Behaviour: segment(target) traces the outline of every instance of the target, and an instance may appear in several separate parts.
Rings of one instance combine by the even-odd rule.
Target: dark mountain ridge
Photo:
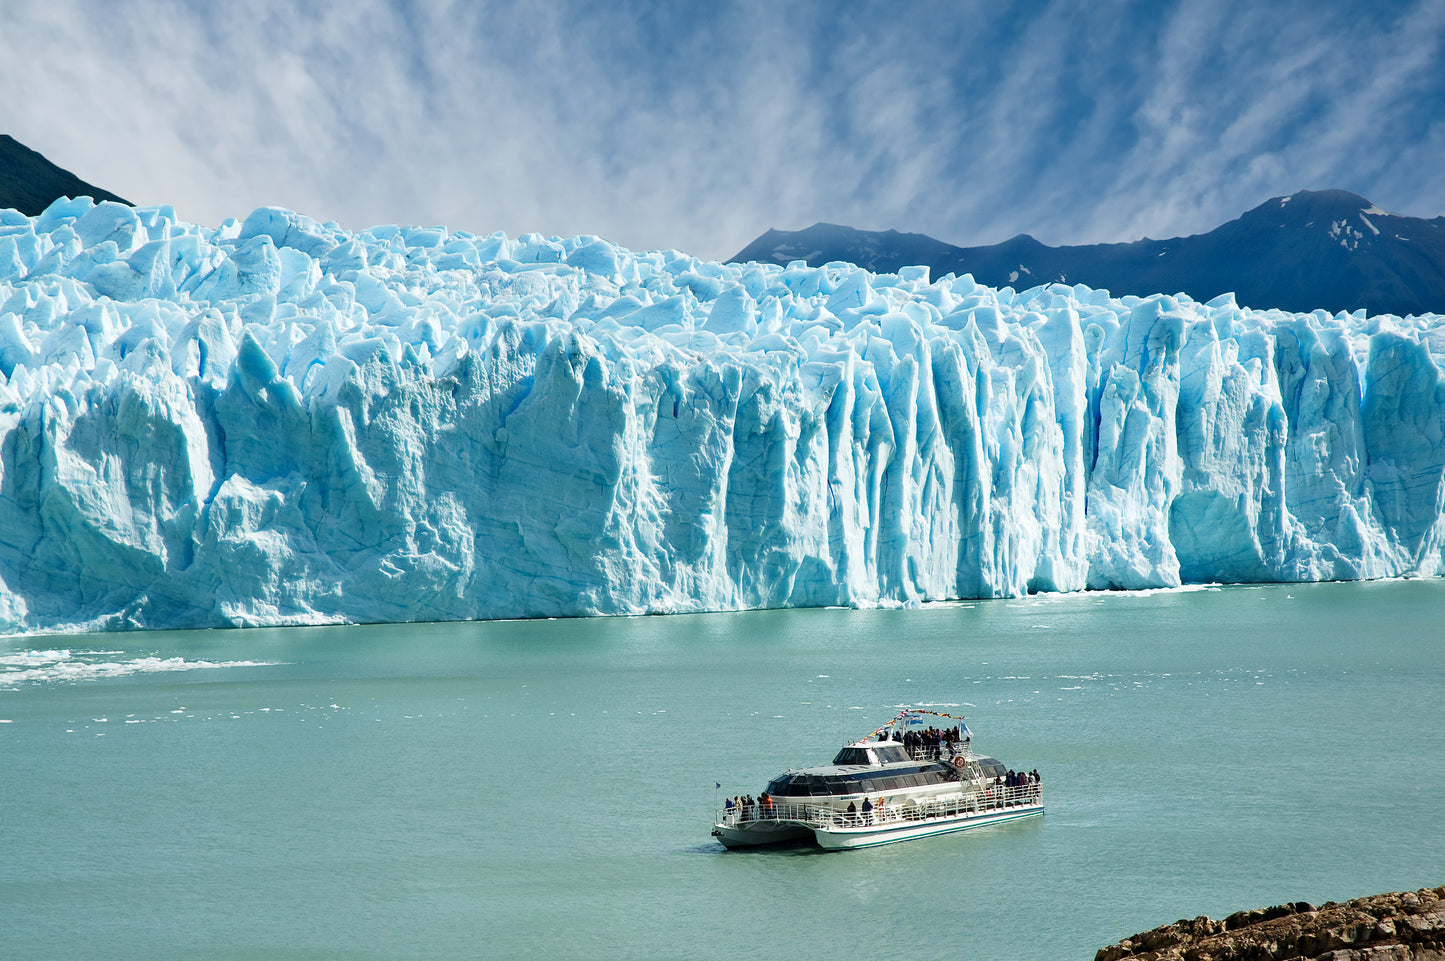
[[[110,192],[94,186],[52,163],[39,153],[21,144],[8,134],[0,134],[0,209],[12,208],[28,216],[37,216],[57,198],[89,196],[98,203],[107,200],[130,205],[128,201]]]
[[[1231,291],[1242,305],[1302,312],[1317,309],[1399,314],[1445,313],[1445,217],[1427,219],[1391,214],[1347,190],[1322,190],[1274,198],[1208,233],[1166,240],[1143,239],[1130,243],[1050,247],[1024,233],[995,245],[959,247],[922,234],[863,230],[823,222],[799,231],[769,230],[730,259],[735,262],[850,262],[879,273],[892,273],[905,266],[927,265],[935,276],[966,273],[987,286],[1025,288],[1047,283],[1083,284],[1119,295],[1183,292],[1202,302]],[[0,205],[34,217],[59,197],[89,196],[98,201],[129,202],[62,169],[8,135],[0,134]]]
[[[969,273],[981,284],[1020,289],[1047,283],[1082,284],[1120,295],[1182,292],[1201,302],[1232,291],[1241,305],[1304,312],[1316,309],[1398,314],[1445,313],[1445,217],[1427,219],[1391,214],[1347,190],[1324,190],[1274,198],[1208,233],[1166,240],[1144,239],[1130,243],[1050,247],[1026,234],[989,246],[957,247],[921,234],[862,230],[822,223],[800,231],[768,230],[730,260],[780,263],[802,259],[815,266],[834,261],[853,263],[875,272],[892,273],[907,265],[928,265],[934,277]]]

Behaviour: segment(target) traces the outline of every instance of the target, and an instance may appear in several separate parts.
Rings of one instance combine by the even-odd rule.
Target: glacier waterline
[[[991,288],[919,268],[881,276],[841,263],[818,268],[708,263],[675,251],[634,253],[595,237],[481,236],[439,228],[381,227],[354,233],[271,207],[211,230],[181,222],[170,207],[139,208],[62,199],[37,218],[0,211],[0,629],[8,631],[437,620],[876,604],[1204,582],[1341,580],[1441,573],[1445,498],[1443,318],[1282,313],[1168,296],[1114,298],[1084,287]]]

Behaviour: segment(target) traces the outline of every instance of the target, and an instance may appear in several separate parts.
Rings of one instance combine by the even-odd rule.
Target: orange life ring
[[[967,762],[965,757],[959,756],[960,757],[955,757],[953,763],[956,768],[961,770],[965,767]]]

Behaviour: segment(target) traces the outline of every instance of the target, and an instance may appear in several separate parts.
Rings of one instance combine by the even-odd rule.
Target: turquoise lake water
[[[664,617],[0,639],[0,939],[6,959],[915,958],[1089,960],[1100,946],[1168,921],[1296,900],[1330,900],[1445,883],[1445,735],[1445,580],[1038,597],[891,611],[824,610]],[[977,749],[1044,775],[1044,818],[856,852],[726,852],[709,837],[710,812],[723,794],[756,793],[781,770],[827,763],[838,746],[884,723],[900,705],[934,705],[968,717]]]

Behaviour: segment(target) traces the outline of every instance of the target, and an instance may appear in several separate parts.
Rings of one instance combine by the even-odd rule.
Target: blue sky
[[[710,259],[729,256],[768,227],[799,228],[817,221],[919,232],[962,245],[997,242],[1024,231],[1051,245],[1172,237],[1206,231],[1271,198],[1304,189],[1347,188],[1394,212],[1427,217],[1445,215],[1445,3],[1229,0],[898,3],[645,3],[358,0],[349,3],[14,0],[0,9],[5,131],[73,173],[141,204],[173,203],[182,219],[209,225],[271,203],[355,229],[382,223],[439,224],[480,233],[597,234],[634,249],[679,248]]]

